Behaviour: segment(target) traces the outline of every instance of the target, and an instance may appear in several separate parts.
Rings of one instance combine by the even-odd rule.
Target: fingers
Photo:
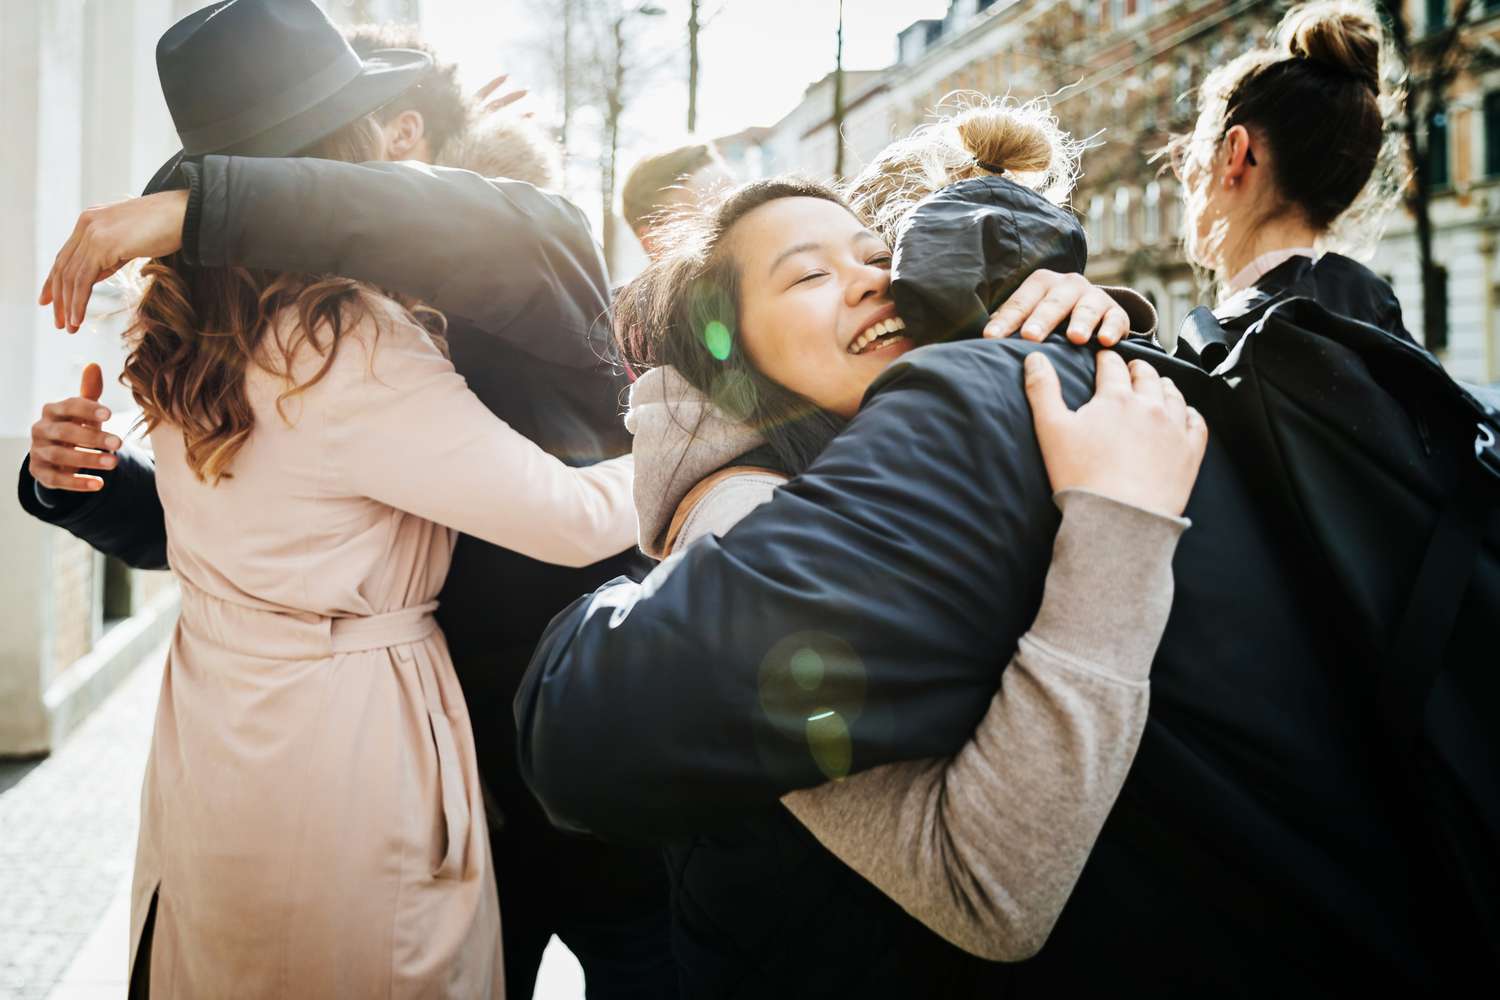
[[[60,469],[89,469],[108,470],[114,468],[118,462],[118,457],[110,452],[82,451],[58,445],[40,445],[32,448],[30,454],[33,459]]]
[[[1045,339],[1072,312],[1080,297],[1077,286],[1070,283],[1056,285],[1047,293],[1025,321],[1020,332],[1021,338],[1037,342]]]
[[[56,466],[32,457],[28,465],[28,470],[32,476],[40,485],[52,489],[79,492],[93,492],[103,488],[103,479],[97,476],[82,474],[73,468]]]
[[[1189,406],[1186,410],[1185,418],[1189,436],[1190,443],[1194,450],[1196,463],[1200,463],[1205,453],[1208,436],[1208,428],[1205,420],[1196,408]]]
[[[1117,344],[1129,334],[1129,317],[1125,310],[1116,304],[1106,313],[1097,335],[1098,342],[1103,346],[1109,347]]]
[[[42,422],[53,421],[74,421],[84,423],[101,424],[111,416],[110,410],[102,406],[94,399],[81,396],[46,404],[42,412]]]
[[[102,370],[97,363],[88,363],[82,372],[79,396],[83,399],[97,401],[102,394],[103,388]]]
[[[1179,389],[1171,379],[1163,377],[1160,382],[1165,407],[1168,415],[1172,422],[1177,425],[1183,425],[1186,421],[1187,404]]]
[[[1096,367],[1096,394],[1123,393],[1130,391],[1131,386],[1130,374],[1122,358],[1114,351],[1100,351],[1095,355]]]
[[[1071,413],[1062,397],[1059,380],[1054,368],[1048,359],[1038,351],[1032,351],[1026,357],[1024,364],[1026,394],[1032,409],[1035,424],[1041,429],[1066,419]]]
[[[118,437],[95,426],[62,421],[44,421],[34,427],[32,449],[33,453],[45,448],[76,448],[95,449],[108,452],[117,451],[123,444]],[[59,461],[54,457],[49,457],[47,461],[56,461],[61,465],[71,464],[66,461]]]
[[[509,92],[486,104],[483,110],[485,114],[497,111],[524,98],[530,92],[526,89],[521,89]]]
[[[1133,390],[1137,395],[1150,402],[1164,405],[1164,399],[1160,376],[1151,365],[1141,360],[1130,361],[1128,368]]]
[[[83,250],[89,228],[87,213],[80,215],[73,231],[55,259],[49,276],[51,301],[53,306],[55,327],[63,330],[67,324],[69,312],[67,296],[70,270]]]
[[[1068,328],[1066,332],[1066,338],[1072,343],[1081,345],[1087,343],[1103,317],[1103,312],[1094,305],[1086,303],[1080,303],[1072,312]]]
[[[483,101],[501,85],[508,80],[509,73],[502,73],[488,82],[476,92],[473,99],[475,103]]]
[[[1032,273],[1022,283],[993,314],[984,331],[986,337],[1002,338],[1014,334],[1051,288],[1057,276],[1054,272],[1043,269]]]

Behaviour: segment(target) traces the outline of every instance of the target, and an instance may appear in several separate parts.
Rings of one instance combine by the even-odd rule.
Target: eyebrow
[[[799,253],[821,248],[825,244],[815,241],[798,244],[785,250],[775,258],[768,271],[768,276],[773,275],[778,268],[789,258]],[[862,240],[867,239],[884,244],[882,240],[872,232],[863,228],[852,237],[851,243],[856,243]]]

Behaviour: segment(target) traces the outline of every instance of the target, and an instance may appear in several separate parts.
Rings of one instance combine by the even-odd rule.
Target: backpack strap
[[[676,509],[667,529],[662,548],[664,555],[670,555],[675,550],[680,534],[687,520],[693,511],[716,486],[733,478],[746,475],[769,475],[785,480],[784,474],[770,468],[748,465],[740,465],[723,468],[699,481],[684,497]]]
[[[1496,449],[1494,436],[1485,425],[1480,425],[1481,433],[1476,445],[1476,459],[1465,463],[1457,489],[1441,511],[1387,655],[1382,680],[1384,706],[1390,723],[1407,750],[1421,737],[1428,697],[1444,660],[1448,643],[1479,556],[1486,512],[1491,501],[1491,492],[1500,476],[1486,460],[1485,448]],[[1498,451],[1490,459],[1500,458]]]

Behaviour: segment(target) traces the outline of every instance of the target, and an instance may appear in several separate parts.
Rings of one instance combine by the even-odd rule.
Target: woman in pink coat
[[[446,357],[439,317],[344,278],[190,266],[174,253],[147,265],[124,377],[145,415],[156,456],[156,482],[166,517],[169,561],[182,587],[183,608],[166,667],[143,796],[132,914],[132,994],[172,997],[498,997],[504,994],[499,916],[469,718],[434,611],[458,530],[544,561],[581,566],[632,546],[635,532],[630,459],[571,469],[502,423],[471,394]],[[157,63],[185,154],[308,155],[353,161],[382,159],[384,136],[371,113],[417,79],[427,57],[394,49],[362,63],[310,0],[228,0],[187,17],[160,40]],[[169,162],[151,188],[169,185],[176,170]]]

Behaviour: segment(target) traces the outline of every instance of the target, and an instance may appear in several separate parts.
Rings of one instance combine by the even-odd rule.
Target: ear
[[[1231,188],[1241,186],[1248,180],[1247,173],[1256,162],[1251,149],[1252,135],[1244,125],[1235,125],[1228,130],[1221,144],[1224,166],[1222,174],[1222,181],[1225,186]]]
[[[384,124],[383,128],[386,134],[389,159],[396,160],[413,158],[425,135],[425,122],[420,112],[409,109],[403,111]]]

